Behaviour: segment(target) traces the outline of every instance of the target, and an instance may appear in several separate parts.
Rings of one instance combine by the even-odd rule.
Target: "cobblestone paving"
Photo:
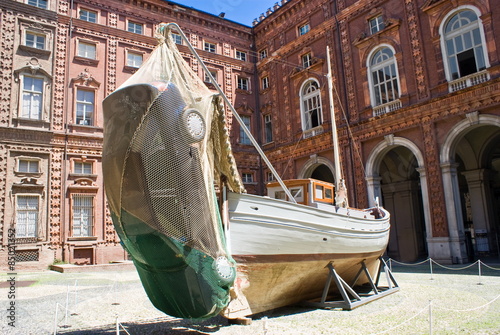
[[[15,299],[8,299],[9,287],[3,284],[0,288],[0,334],[35,334],[116,334],[116,319],[120,325],[120,334],[132,334],[267,334],[429,334],[432,329],[432,334],[500,334],[500,271],[483,268],[480,277],[475,266],[461,272],[435,269],[430,276],[428,266],[423,265],[416,268],[394,267],[394,273],[402,290],[351,311],[319,310],[301,307],[290,307],[257,315],[250,326],[231,325],[223,318],[219,317],[203,321],[178,319],[167,316],[154,308],[146,296],[135,271],[100,272],[90,273],[61,273],[50,271],[17,274],[16,281],[26,283],[17,287]],[[9,303],[15,301],[15,327],[9,326]],[[9,278],[5,274],[0,276],[1,282],[7,282]],[[68,305],[68,313],[64,312]]]

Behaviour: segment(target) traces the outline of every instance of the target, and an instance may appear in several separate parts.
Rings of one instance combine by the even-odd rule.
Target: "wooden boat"
[[[328,267],[332,266],[343,280],[364,284],[379,268],[379,258],[384,252],[389,238],[389,213],[380,207],[364,210],[349,208],[340,193],[342,186],[311,179],[282,181],[259,147],[257,149],[277,179],[277,183],[269,185],[267,197],[245,194],[230,147],[228,131],[225,127],[225,115],[220,99],[233,111],[234,119],[245,125],[217,84],[220,96],[210,92],[184,61],[169,37],[171,28],[185,37],[177,24],[160,26],[160,44],[145,64],[124,84],[103,101],[104,123],[103,168],[107,198],[114,225],[124,247],[131,255],[147,294],[154,305],[169,315],[186,318],[208,318],[220,313],[229,318],[238,318],[329,294],[324,290],[329,274]],[[209,72],[186,38],[189,47],[209,76]],[[221,198],[217,202],[213,184],[219,184]],[[366,276],[360,276],[360,264],[369,271]],[[253,144],[257,144],[248,129],[244,128]]]

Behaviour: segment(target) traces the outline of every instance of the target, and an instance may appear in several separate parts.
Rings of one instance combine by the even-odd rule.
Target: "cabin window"
[[[284,200],[286,200],[286,195],[285,191],[276,191],[275,194],[275,199]]]
[[[292,187],[294,188],[290,188],[290,192],[294,199],[298,202],[302,202],[304,201],[304,197],[303,188],[301,187]]]
[[[481,22],[476,13],[470,9],[460,10],[449,19],[445,24],[443,34],[443,43],[445,47],[445,55],[444,59],[448,70],[447,74],[448,82],[486,69],[487,65],[485,50],[484,35]]]

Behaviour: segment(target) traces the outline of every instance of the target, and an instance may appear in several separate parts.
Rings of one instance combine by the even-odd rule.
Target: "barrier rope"
[[[468,312],[477,310],[485,307],[491,304],[497,300],[500,299],[500,295],[499,295],[489,302],[480,306],[474,308],[461,310],[455,309],[451,309],[444,307],[437,307],[435,308],[448,311],[459,312]]]

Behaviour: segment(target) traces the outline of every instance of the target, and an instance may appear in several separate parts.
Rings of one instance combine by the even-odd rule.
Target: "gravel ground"
[[[226,319],[218,317],[203,321],[178,319],[167,316],[154,308],[148,300],[135,271],[80,273],[61,273],[50,271],[31,273],[18,273],[15,302],[16,312],[15,328],[8,325],[7,310],[12,299],[8,298],[8,288],[0,288],[0,334],[54,334],[55,330],[60,334],[116,334],[115,326],[117,318],[122,326],[120,334],[126,334],[125,329],[130,335],[145,334],[305,334],[475,334],[500,334],[500,264],[492,265],[494,269],[481,265],[481,277],[477,263],[465,270],[449,270],[433,264],[432,271],[428,263],[417,266],[406,266],[393,264],[393,272],[400,287],[400,291],[350,311],[315,309],[303,307],[288,307],[256,315],[249,326],[229,325]],[[0,280],[4,284],[9,278],[2,274]],[[63,307],[69,305],[67,316]]]

